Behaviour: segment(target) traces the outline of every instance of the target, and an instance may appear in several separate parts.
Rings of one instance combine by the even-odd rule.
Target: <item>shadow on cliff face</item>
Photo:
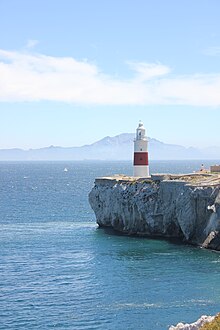
[[[177,218],[176,221],[174,221],[170,222],[166,229],[166,234],[169,238],[169,240],[172,240],[184,242],[185,241],[185,237],[183,233],[179,224],[178,223]]]
[[[113,236],[125,237],[128,239],[136,239],[151,240],[155,240],[166,241],[173,244],[177,245],[181,245],[186,246],[186,243],[187,242],[184,242],[182,237],[176,238],[178,237],[164,237],[159,235],[151,236],[153,235],[139,234],[132,233],[130,234],[121,232],[113,229],[114,228],[101,226],[102,227],[98,227],[97,230],[106,235]],[[195,246],[194,245],[190,244],[188,244],[187,245],[191,246]]]

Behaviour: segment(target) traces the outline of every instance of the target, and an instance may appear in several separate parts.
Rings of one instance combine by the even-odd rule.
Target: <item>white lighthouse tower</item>
[[[137,129],[136,130],[136,137],[134,141],[134,164],[133,162],[134,168],[134,176],[137,177],[148,177],[149,175],[148,151],[148,142],[147,138],[145,134],[145,129],[142,122],[140,121]]]

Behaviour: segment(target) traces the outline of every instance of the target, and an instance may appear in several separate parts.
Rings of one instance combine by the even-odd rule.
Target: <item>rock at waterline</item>
[[[179,323],[175,326],[172,326],[168,329],[171,330],[197,330],[201,329],[202,326],[213,321],[215,317],[216,316],[209,316],[203,315],[195,322],[190,324],[186,323]]]

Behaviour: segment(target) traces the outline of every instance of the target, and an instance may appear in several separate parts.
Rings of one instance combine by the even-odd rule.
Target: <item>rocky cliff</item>
[[[101,178],[96,179],[95,185],[89,195],[89,202],[96,215],[97,223],[101,226],[110,227],[125,234],[157,237],[178,238],[182,241],[217,250],[220,250],[220,178],[218,175],[202,174],[178,175],[152,175],[150,179],[136,179],[132,177],[120,176]]]

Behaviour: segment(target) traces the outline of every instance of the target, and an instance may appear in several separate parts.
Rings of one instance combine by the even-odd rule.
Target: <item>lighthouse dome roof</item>
[[[139,128],[140,129],[144,129],[144,126],[142,121],[139,121],[138,129]]]

